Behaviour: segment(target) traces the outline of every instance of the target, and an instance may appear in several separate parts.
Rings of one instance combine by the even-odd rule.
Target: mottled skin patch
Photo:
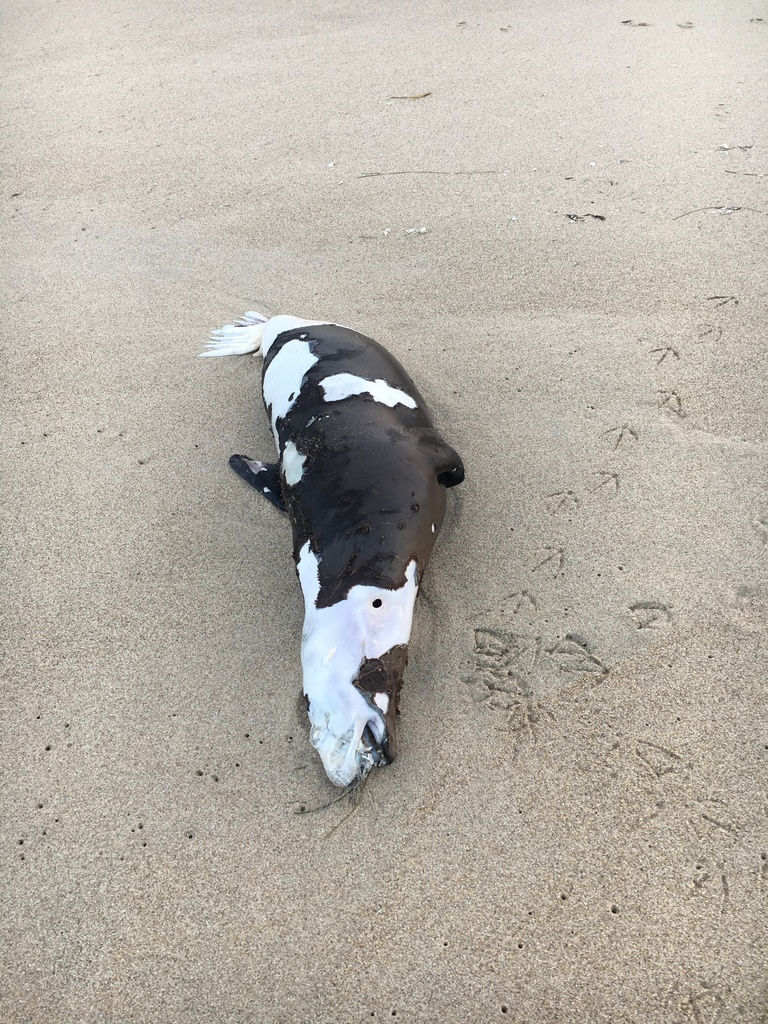
[[[397,754],[396,739],[396,716],[399,711],[399,700],[403,676],[408,660],[408,650],[406,645],[396,645],[380,658],[364,659],[352,684],[365,695],[369,696],[378,707],[385,702],[387,709],[383,714],[386,730],[382,752],[387,761],[392,761]],[[386,695],[388,701],[379,703],[375,697],[381,694]]]
[[[396,588],[404,584],[406,566],[415,557],[421,579],[445,513],[446,487],[461,483],[464,468],[457,453],[445,443],[434,428],[423,399],[403,367],[380,344],[349,329],[330,324],[281,333],[272,344],[264,362],[264,378],[284,347],[303,334],[317,360],[304,375],[300,390],[287,414],[276,421],[276,432],[280,452],[290,440],[306,457],[301,481],[283,496],[293,529],[295,559],[308,539],[313,551],[321,557],[318,608],[342,600],[352,586],[360,584]],[[354,395],[337,402],[327,402],[321,383],[324,377],[348,372],[372,380],[380,379],[415,399],[416,408],[378,403],[368,394]]]

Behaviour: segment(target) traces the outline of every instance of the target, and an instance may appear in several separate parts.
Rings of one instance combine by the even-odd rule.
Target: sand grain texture
[[[765,636],[768,607],[766,85],[768,14],[759,2],[353,3],[16,2],[4,10],[5,240],[5,699],[2,724],[0,1019],[11,1024],[433,1021],[622,1024],[758,1024],[767,1014],[768,736]],[[399,761],[372,777],[358,805],[299,815],[334,796],[310,747],[300,697],[301,604],[285,522],[227,469],[230,452],[272,456],[255,360],[196,361],[207,332],[252,308],[334,319],[378,338],[403,360],[467,467],[467,482],[455,491],[417,615],[401,715]]]

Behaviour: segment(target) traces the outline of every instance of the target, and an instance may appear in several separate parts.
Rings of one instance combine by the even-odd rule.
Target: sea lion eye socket
[[[374,608],[378,608],[382,606],[382,600],[378,598],[377,598],[373,600],[372,604]]]

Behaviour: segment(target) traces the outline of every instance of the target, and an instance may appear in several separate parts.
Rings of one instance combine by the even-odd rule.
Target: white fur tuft
[[[237,327],[256,325],[255,324],[265,323],[269,318],[263,314],[257,311],[251,311],[245,313],[240,319],[235,322]]]
[[[205,344],[207,351],[201,353],[199,357],[210,357],[236,355],[241,355],[260,352],[264,331],[264,326],[268,318],[257,312],[253,311],[245,313],[234,325],[226,325],[211,334],[209,340]]]

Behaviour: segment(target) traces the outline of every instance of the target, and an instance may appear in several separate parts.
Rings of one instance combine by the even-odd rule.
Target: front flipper
[[[463,482],[465,475],[463,463],[457,452],[446,443],[434,429],[424,430],[420,440],[420,444],[423,450],[428,453],[439,482],[447,488],[455,486]]]
[[[456,486],[464,481],[465,477],[465,472],[462,460],[458,454],[448,446],[446,446],[447,450],[443,464],[446,468],[442,469],[438,468],[438,481],[447,488]]]
[[[239,454],[235,454],[230,457],[229,464],[238,475],[257,490],[281,511],[285,512],[285,505],[283,500],[279,469],[277,464],[266,464]]]

